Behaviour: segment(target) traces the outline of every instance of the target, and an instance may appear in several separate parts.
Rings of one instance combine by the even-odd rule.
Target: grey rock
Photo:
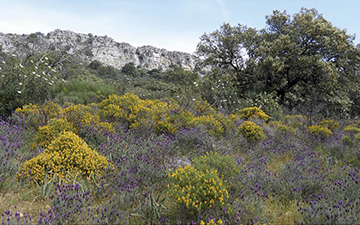
[[[192,163],[189,159],[183,157],[179,158],[175,158],[172,163],[173,166],[171,166],[177,168],[181,166],[181,167],[190,166],[192,165]]]
[[[0,33],[0,44],[2,47],[2,51],[9,53],[13,53],[21,55],[31,52],[36,52],[47,53],[51,51],[58,51],[75,56],[80,59],[89,62],[96,60],[104,64],[120,69],[126,64],[132,62],[136,66],[146,69],[157,69],[166,70],[172,65],[180,66],[187,70],[192,70],[199,59],[193,55],[188,53],[173,51],[169,51],[151,46],[142,46],[137,48],[125,42],[117,42],[112,38],[105,36],[98,36],[91,34],[83,34],[70,31],[57,29],[51,32],[46,35],[39,32],[27,35],[9,34]]]

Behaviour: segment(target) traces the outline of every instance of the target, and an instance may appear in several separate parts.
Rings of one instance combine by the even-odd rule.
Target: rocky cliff
[[[27,35],[8,34],[0,33],[0,46],[2,46],[2,51],[10,53],[27,54],[34,52],[38,52],[47,53],[51,51],[58,51],[72,55],[78,58],[89,62],[97,60],[103,63],[120,69],[127,63],[132,62],[137,66],[147,69],[159,69],[166,70],[172,65],[177,65],[190,70],[194,68],[197,58],[191,54],[173,51],[169,51],[151,46],[134,47],[127,43],[120,43],[107,36],[98,36],[91,34],[82,34],[64,30],[55,30],[46,35],[39,32]]]

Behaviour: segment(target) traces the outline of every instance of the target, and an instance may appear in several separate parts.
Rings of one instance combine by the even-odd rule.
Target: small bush
[[[317,136],[321,138],[325,138],[328,137],[333,134],[331,130],[330,131],[327,127],[319,126],[321,125],[317,125],[313,126],[309,126],[307,130],[311,135]]]
[[[284,124],[285,124],[294,128],[301,128],[306,127],[307,121],[307,117],[303,115],[296,115],[290,116],[292,115],[286,115],[284,119]]]
[[[228,192],[224,186],[222,180],[218,176],[216,170],[212,169],[205,171],[198,170],[194,167],[190,166],[186,166],[184,167],[180,167],[173,172],[169,172],[169,179],[170,181],[168,193],[170,197],[174,199],[178,204],[186,209],[190,214],[196,215],[200,212],[204,210],[218,206],[222,206],[229,197]]]
[[[194,160],[193,164],[195,168],[199,170],[204,172],[209,171],[214,168],[218,173],[219,177],[228,183],[231,179],[237,175],[240,170],[238,166],[238,164],[234,158],[227,155],[226,156],[220,155],[217,153],[210,151],[212,152],[207,152],[206,155],[201,156],[195,159]]]
[[[250,142],[257,142],[265,138],[264,132],[263,128],[250,121],[246,121],[238,127],[238,133],[245,138]]]
[[[51,180],[55,176],[56,180],[61,180],[65,181],[65,179],[68,174],[73,175],[79,173],[88,178],[92,174],[101,175],[104,168],[106,168],[109,164],[105,157],[101,156],[95,151],[88,147],[88,145],[79,137],[71,131],[65,131],[54,140],[50,144],[45,151],[36,157],[25,162],[18,173],[17,177],[20,179],[29,178],[33,179],[40,184],[42,183],[46,172]]]
[[[332,131],[333,131],[338,128],[339,128],[339,122],[338,122],[334,120],[328,119],[324,119],[324,120],[319,122],[318,125],[323,126],[321,127],[325,127]]]
[[[53,119],[49,121],[49,125],[47,125],[40,127],[35,137],[36,141],[36,145],[32,147],[36,147],[39,146],[45,148],[56,138],[63,132],[66,131],[71,131],[75,133],[76,131],[74,127],[73,127],[71,123],[62,118],[58,119]]]
[[[293,127],[287,126],[284,124],[278,121],[272,121],[269,123],[270,125],[275,127],[277,132],[284,135],[291,133],[289,134],[295,135],[296,133],[295,129]]]
[[[239,110],[240,118],[245,120],[252,119],[264,119],[262,120],[267,121],[269,118],[269,116],[265,114],[262,110],[256,107],[249,107]]]

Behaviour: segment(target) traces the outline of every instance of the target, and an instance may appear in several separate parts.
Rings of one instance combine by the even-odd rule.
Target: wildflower
[[[21,94],[21,91],[16,91],[20,94]]]
[[[21,64],[18,65],[22,68],[23,68],[23,65]]]
[[[14,54],[10,55],[13,57],[16,57],[16,55]]]
[[[2,61],[3,64],[6,64],[5,61]]]

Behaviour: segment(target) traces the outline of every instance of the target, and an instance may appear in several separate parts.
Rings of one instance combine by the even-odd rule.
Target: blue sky
[[[120,42],[127,42],[134,46],[151,45],[161,48],[192,53],[196,50],[196,46],[202,34],[212,32],[219,28],[225,21],[233,25],[242,24],[259,29],[264,28],[266,15],[271,15],[273,10],[287,11],[291,15],[300,11],[301,7],[316,8],[327,20],[340,29],[347,29],[349,34],[357,34],[356,44],[360,43],[360,0],[320,0],[314,1],[280,0],[276,1],[268,0],[159,0],[93,0],[89,1],[81,0],[0,0],[0,32],[7,33],[27,34],[39,31],[45,34],[56,29],[69,30],[80,33],[90,33],[101,36],[106,35]]]

